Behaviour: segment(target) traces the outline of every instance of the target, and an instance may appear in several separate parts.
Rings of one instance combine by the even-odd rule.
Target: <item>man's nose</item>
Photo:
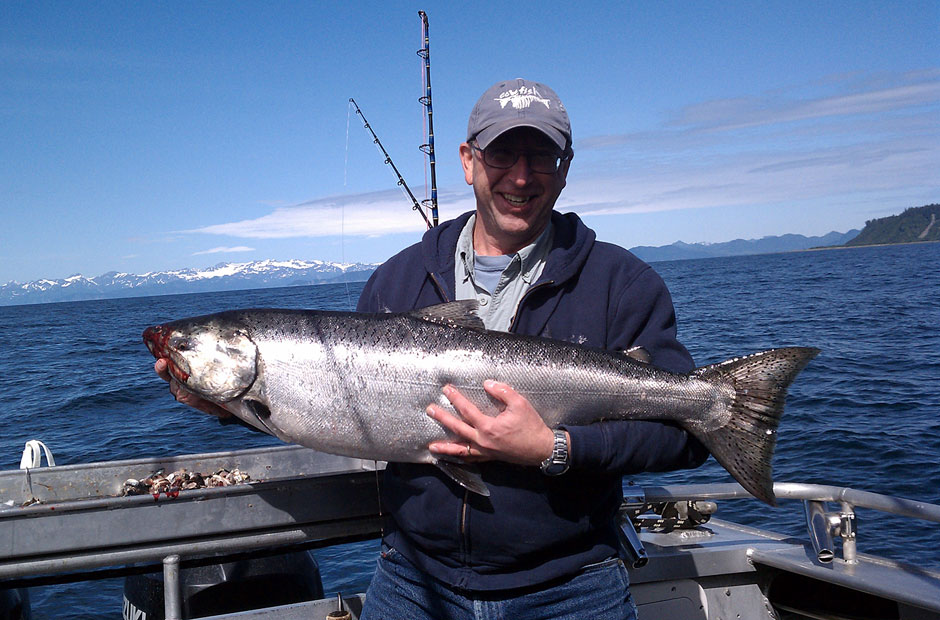
[[[511,180],[518,186],[523,186],[529,183],[533,173],[529,165],[527,153],[520,153],[518,159],[508,171]]]

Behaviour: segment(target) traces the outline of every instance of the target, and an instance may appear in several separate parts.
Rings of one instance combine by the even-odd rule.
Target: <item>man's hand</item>
[[[427,409],[428,415],[458,437],[451,441],[434,442],[428,447],[432,453],[460,458],[465,461],[472,462],[499,460],[524,465],[538,465],[552,454],[554,443],[554,434],[527,400],[506,384],[488,380],[483,385],[486,392],[503,404],[503,410],[495,417],[484,414],[455,388],[448,384],[442,391],[463,419],[457,417],[437,404],[431,404]]]
[[[166,359],[157,359],[154,365],[154,369],[161,378],[169,383],[171,393],[178,402],[185,404],[205,413],[222,418],[231,417],[231,413],[218,405],[209,401],[203,399],[182,387],[180,383],[170,375],[167,365],[168,363]]]

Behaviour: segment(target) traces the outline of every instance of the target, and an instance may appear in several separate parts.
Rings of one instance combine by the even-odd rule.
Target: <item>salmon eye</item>
[[[177,337],[175,338],[171,338],[168,344],[171,349],[182,352],[192,350],[194,347],[192,341],[187,338]]]

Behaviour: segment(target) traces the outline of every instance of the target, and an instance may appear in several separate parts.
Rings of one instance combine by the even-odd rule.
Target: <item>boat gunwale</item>
[[[806,483],[776,482],[773,487],[775,496],[779,499],[830,502],[846,504],[852,507],[871,509],[890,514],[940,523],[940,505],[855,489],[850,487]],[[697,484],[642,487],[641,500],[652,503],[659,502],[744,499],[753,499],[753,496],[736,483],[703,483]]]

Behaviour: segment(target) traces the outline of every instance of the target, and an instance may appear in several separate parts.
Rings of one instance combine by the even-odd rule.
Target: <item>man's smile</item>
[[[499,193],[510,205],[517,206],[521,206],[526,204],[533,196],[522,196],[506,193]]]

